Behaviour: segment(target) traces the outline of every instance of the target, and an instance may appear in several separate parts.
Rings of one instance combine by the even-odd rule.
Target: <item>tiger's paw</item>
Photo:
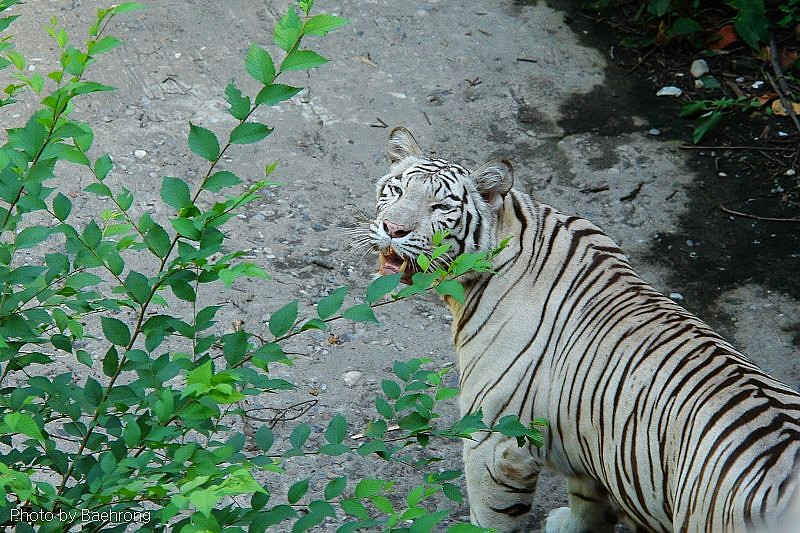
[[[553,510],[549,513],[545,521],[544,533],[571,533],[575,530],[571,512],[569,507],[561,507]]]

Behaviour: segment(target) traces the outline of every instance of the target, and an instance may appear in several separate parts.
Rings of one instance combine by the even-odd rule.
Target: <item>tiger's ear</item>
[[[494,209],[498,209],[502,203],[504,195],[512,188],[513,182],[513,169],[510,162],[505,159],[493,159],[484,164],[476,170],[472,172],[471,177],[478,191],[486,202]]]
[[[409,130],[402,126],[397,126],[390,131],[387,146],[388,152],[392,165],[410,156],[423,156],[422,151],[418,145],[414,137]]]

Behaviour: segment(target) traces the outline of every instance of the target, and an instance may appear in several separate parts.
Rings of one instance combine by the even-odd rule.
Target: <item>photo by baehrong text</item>
[[[31,511],[15,508],[11,510],[10,517],[12,522],[21,522],[32,524],[52,521],[57,520],[63,522],[101,522],[121,524],[124,523],[150,523],[150,511],[135,511],[131,510],[113,511],[101,511],[86,509],[70,511]]]

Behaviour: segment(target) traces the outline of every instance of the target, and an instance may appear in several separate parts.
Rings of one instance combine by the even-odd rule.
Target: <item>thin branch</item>
[[[794,151],[798,150],[798,146],[796,145],[788,145],[784,147],[774,147],[776,146],[765,147],[753,145],[748,146],[746,145],[727,146],[721,145],[680,145],[679,148],[685,150],[746,150],[769,151]]]
[[[726,213],[736,216],[763,221],[778,222],[791,222],[795,223],[800,222],[800,218],[785,218],[767,217],[736,211],[726,207],[724,204],[719,204],[719,209]]]

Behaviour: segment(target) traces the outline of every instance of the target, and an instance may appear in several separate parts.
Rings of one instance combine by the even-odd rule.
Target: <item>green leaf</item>
[[[13,412],[5,415],[3,419],[3,422],[12,433],[19,433],[35,439],[41,442],[43,438],[40,428],[30,415],[17,412]]]
[[[290,436],[290,442],[294,448],[298,449],[302,447],[309,438],[311,429],[307,424],[300,424],[293,430]]]
[[[98,196],[102,198],[107,197],[111,197],[112,193],[109,187],[104,184],[105,183],[94,182],[85,187],[83,191],[89,192]]]
[[[44,226],[32,226],[22,230],[16,237],[15,244],[17,249],[23,249],[32,248],[48,238],[52,234],[52,229]]]
[[[141,304],[147,302],[150,297],[151,288],[147,276],[135,271],[130,271],[124,282],[126,290],[133,300]]]
[[[130,419],[125,426],[123,434],[123,440],[126,445],[130,448],[132,448],[139,444],[141,437],[141,430],[136,420],[134,419]]]
[[[409,508],[413,508],[419,505],[423,499],[425,495],[426,487],[423,485],[418,485],[409,492],[406,497],[406,501]]]
[[[436,391],[435,399],[438,401],[441,400],[447,400],[452,398],[458,396],[460,389],[456,387],[447,387],[445,388],[441,388]]]
[[[754,50],[758,50],[761,43],[765,43],[769,41],[769,21],[765,13],[765,4],[763,0],[731,0],[727,3],[737,10],[737,15],[734,20],[734,26],[738,35]]]
[[[320,514],[309,510],[307,514],[299,518],[292,527],[291,533],[301,533],[309,530],[322,523],[325,519],[325,515]]]
[[[366,288],[366,299],[369,304],[372,304],[387,294],[396,289],[400,282],[403,273],[399,273],[390,275],[378,277]]]
[[[0,19],[0,32],[5,31],[13,21],[17,19],[21,15],[14,15]],[[11,5],[4,3],[6,8]]]
[[[94,42],[90,41],[87,49],[88,55],[98,55],[108,51],[122,44],[122,40],[116,37],[110,36],[104,36]]]
[[[302,88],[281,84],[271,84],[264,87],[258,94],[255,101],[256,105],[264,105],[273,106],[281,102],[289,99],[293,97],[302,90]]]
[[[426,272],[428,269],[430,265],[430,259],[424,254],[420,254],[416,259],[416,261],[420,268],[422,272]]]
[[[446,533],[486,533],[486,529],[481,527],[466,523],[451,525],[446,531]]]
[[[346,487],[347,483],[347,477],[338,477],[328,482],[324,490],[324,498],[329,501],[337,497],[343,493]]]
[[[250,97],[245,95],[243,96],[240,90],[234,85],[233,80],[226,86],[225,93],[225,99],[230,105],[229,113],[235,118],[241,121],[247,117],[251,108],[251,104]]]
[[[168,205],[177,210],[182,209],[191,205],[191,195],[188,185],[182,179],[168,176],[164,176],[162,182],[160,193],[162,200]]]
[[[359,481],[356,486],[354,494],[358,498],[368,498],[379,494],[383,489],[386,484],[383,480],[366,478]]]
[[[159,224],[154,224],[145,234],[145,241],[148,246],[159,258],[165,258],[170,248],[170,238],[166,231]]]
[[[182,236],[192,240],[199,241],[201,237],[201,233],[195,226],[192,220],[185,218],[176,218],[169,221],[177,233]]]
[[[324,331],[328,329],[328,325],[322,320],[318,318],[312,318],[307,321],[300,326],[300,331],[305,331],[311,329],[323,330]]]
[[[255,443],[262,451],[267,452],[271,448],[274,443],[275,439],[274,433],[272,431],[269,427],[265,425],[260,428],[255,434]]]
[[[298,305],[297,301],[293,301],[273,313],[270,317],[268,326],[270,331],[276,338],[282,336],[288,332],[294,324],[297,319],[298,313]]]
[[[308,19],[304,27],[304,33],[308,35],[316,35],[323,36],[332,31],[348,23],[347,19],[333,15],[327,14],[319,14]]]
[[[369,517],[369,511],[359,500],[352,498],[341,500],[340,505],[344,511],[344,512],[361,520],[367,520]]]
[[[679,115],[682,118],[690,118],[706,113],[710,111],[709,104],[707,101],[695,101],[684,104],[681,109]]]
[[[521,423],[516,415],[507,415],[502,417],[492,429],[494,431],[500,432],[504,435],[514,437],[518,437],[526,435],[528,431],[527,427]]]
[[[273,129],[263,124],[254,122],[246,122],[235,127],[230,134],[230,143],[235,144],[252,144],[260,141],[272,133]]]
[[[673,21],[669,28],[669,33],[673,35],[688,35],[704,31],[701,25],[693,19],[684,17],[679,17]]]
[[[138,10],[143,9],[147,6],[134,2],[124,2],[119,4],[115,5],[111,8],[113,14],[121,14]]]
[[[188,140],[189,146],[192,152],[211,162],[215,161],[220,156],[220,151],[219,142],[215,134],[211,131],[205,128],[195,125],[190,122],[190,130]]]
[[[226,187],[234,186],[241,183],[241,179],[230,171],[219,171],[210,176],[206,181],[203,187],[205,189],[213,192],[217,192]]]
[[[255,43],[252,43],[246,55],[245,62],[245,70],[254,79],[266,85],[272,82],[275,76],[275,68],[270,54],[264,49]]]
[[[716,110],[706,113],[698,118],[693,132],[693,143],[697,144],[716,129],[722,120],[722,112]]]
[[[320,66],[328,62],[328,60],[315,52],[308,50],[295,50],[286,56],[281,64],[281,72],[299,70],[305,70]]]
[[[295,11],[293,7],[289,6],[286,14],[281,18],[275,26],[273,32],[273,38],[276,45],[283,50],[287,52],[298,44],[302,31],[302,22]]]
[[[379,397],[375,397],[375,403],[376,409],[379,414],[386,419],[392,419],[394,416],[394,411],[387,401]]]
[[[103,372],[106,376],[110,377],[115,376],[117,372],[119,367],[119,360],[118,353],[115,347],[113,345],[106,353],[103,359],[102,364]]]
[[[347,430],[347,421],[342,415],[338,414],[333,417],[324,434],[327,441],[334,444],[341,444],[346,436]]]
[[[116,345],[123,346],[127,346],[132,338],[128,327],[125,323],[118,319],[110,317],[102,316],[101,319],[101,325],[105,338]]]
[[[72,203],[67,197],[60,193],[58,193],[53,200],[53,214],[55,214],[57,219],[64,222],[72,211]]]
[[[453,484],[449,483],[442,483],[442,491],[447,498],[452,501],[459,503],[463,503],[463,495],[459,487]]]
[[[97,178],[101,181],[105,179],[114,165],[109,154],[104,154],[95,161],[95,166],[94,171]]]
[[[383,379],[381,383],[381,387],[385,395],[391,399],[398,399],[402,392],[400,386],[394,381],[386,379]]]
[[[464,303],[465,293],[463,285],[457,279],[449,279],[443,281],[435,287],[437,293],[443,296],[449,296],[455,299],[458,303],[462,304]]]
[[[342,306],[345,297],[349,289],[349,286],[342,286],[333,291],[319,302],[316,307],[319,318],[324,320],[332,316],[339,311]]]
[[[287,499],[290,504],[294,504],[298,502],[308,491],[309,485],[309,480],[305,479],[297,482],[292,485],[289,489],[287,495]]]
[[[324,455],[335,456],[341,455],[350,452],[350,448],[341,444],[332,443],[321,446],[318,452]]]
[[[84,387],[84,393],[85,397],[93,407],[99,406],[102,401],[103,397],[103,390],[100,384],[96,380],[89,376]]]
[[[343,317],[349,320],[360,322],[372,322],[379,323],[371,307],[367,304],[358,304],[345,310],[342,314]]]

